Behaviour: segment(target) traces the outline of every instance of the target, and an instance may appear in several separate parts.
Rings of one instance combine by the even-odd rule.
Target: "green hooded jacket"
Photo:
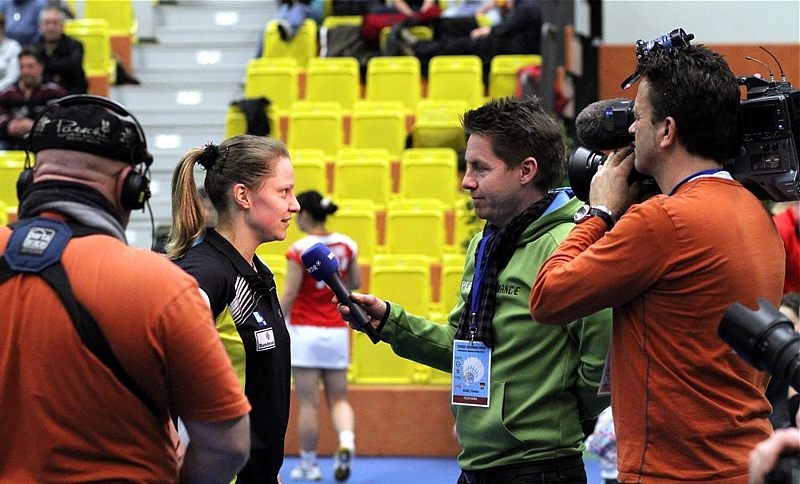
[[[581,454],[584,449],[580,420],[595,418],[609,403],[608,397],[598,397],[597,393],[611,334],[611,310],[607,309],[564,326],[546,326],[534,321],[529,311],[530,292],[539,268],[573,227],[573,215],[582,204],[575,198],[537,220],[524,231],[515,252],[507,266],[499,273],[495,315],[493,320],[494,346],[492,353],[490,388],[490,406],[486,408],[453,405],[458,437],[462,450],[457,460],[463,469],[474,470]],[[462,279],[459,301],[450,313],[447,324],[440,324],[408,313],[398,305],[390,304],[389,317],[380,329],[380,338],[391,345],[396,355],[451,373],[454,337],[462,311],[466,310],[475,267],[474,255],[483,234],[478,233],[471,241]]]

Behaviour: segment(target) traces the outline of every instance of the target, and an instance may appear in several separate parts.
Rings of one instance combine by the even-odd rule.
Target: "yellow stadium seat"
[[[342,206],[331,216],[327,220],[327,226],[329,230],[345,234],[354,240],[358,245],[358,262],[364,264],[368,264],[376,253],[378,243],[377,236],[376,215],[375,208],[350,208],[346,206]],[[335,203],[340,206],[340,201],[336,199]]]
[[[334,102],[320,102],[314,103],[306,101],[298,101],[292,105],[289,117],[287,143],[290,149],[321,149],[329,159],[333,159],[337,153],[344,145],[343,117],[340,105]]]
[[[225,137],[228,138],[237,135],[247,133],[247,121],[243,112],[237,106],[229,106],[226,112],[225,127]],[[280,123],[279,117],[276,110],[267,109],[267,114],[270,125],[270,137],[281,138]]]
[[[430,198],[438,200],[448,207],[452,208],[456,198],[458,184],[457,155],[455,151],[449,148],[411,148],[402,152],[400,159],[400,194],[402,198],[411,199]]]
[[[376,204],[378,209],[385,208],[391,194],[391,178],[389,154],[386,150],[378,149],[359,150],[355,149],[345,149],[338,153],[334,169],[334,191],[336,199],[367,199]]]
[[[421,199],[415,200],[402,199],[391,201],[387,207],[386,216],[385,250],[387,254],[399,255],[404,254],[422,255],[428,257],[432,260],[439,260],[445,251],[446,235],[446,229],[444,221],[444,207],[440,202],[430,199]]]
[[[430,302],[430,268],[425,258],[376,256],[372,261],[369,291],[392,302],[400,305],[413,313],[425,316]],[[429,377],[430,371],[416,363],[393,354],[390,346],[385,344],[373,345],[365,335],[356,333],[353,340],[350,374],[351,382],[357,384],[407,384],[424,383]]]
[[[358,26],[362,25],[363,21],[363,16],[359,15],[338,16],[332,15],[326,15],[323,21],[323,27],[329,28],[333,28],[342,25],[349,25]]]
[[[360,75],[358,61],[352,57],[330,57],[326,58],[312,58],[309,62],[307,70],[305,99],[312,102],[319,101],[329,101],[338,102],[345,111],[351,110],[354,104],[360,97]]]
[[[296,59],[299,67],[304,70],[310,60],[318,55],[318,28],[316,22],[311,19],[306,19],[303,25],[289,42],[284,42],[281,38],[278,29],[277,20],[272,20],[268,22],[264,34],[264,49],[262,57],[292,57]]]
[[[402,104],[398,102],[377,102],[361,101],[355,103],[351,120],[351,147],[356,149],[371,148],[379,148],[386,149],[392,159],[398,159],[401,152],[405,148],[407,135],[406,124],[406,118]]]
[[[18,205],[16,189],[16,184],[20,173],[24,167],[25,151],[10,150],[8,151],[0,151],[0,202],[4,202],[7,207],[14,207]]]
[[[366,101],[401,101],[407,113],[413,113],[421,97],[421,77],[420,62],[416,57],[408,56],[400,56],[396,57],[374,57],[369,60],[367,65],[366,94]]]
[[[541,55],[498,55],[493,57],[490,65],[489,84],[489,97],[494,98],[510,97],[515,95],[519,68],[530,65],[540,65],[542,61]]]
[[[481,59],[474,55],[462,55],[458,56],[435,56],[430,60],[428,78],[428,99],[435,100],[462,100],[467,102],[471,108],[479,106],[484,102],[483,68]]]
[[[89,85],[88,92],[94,94],[107,96],[110,84],[116,80],[116,63],[111,54],[111,40],[108,22],[103,19],[70,19],[65,22],[65,34],[78,40],[83,44],[84,49],[83,66]]]
[[[299,72],[297,61],[292,58],[274,58],[270,59],[260,58],[251,60],[248,64],[245,75],[244,98],[251,98],[265,97],[270,100],[272,108],[278,110],[281,115],[287,112],[291,107],[293,103],[299,100]]]
[[[285,280],[287,269],[287,260],[285,255],[273,254],[268,253],[261,250],[262,247],[266,247],[267,244],[262,244],[257,248],[256,255],[261,259],[263,263],[267,265],[273,273],[277,289],[278,296],[281,295],[284,287],[283,285]]]
[[[460,296],[460,290],[464,267],[465,259],[465,254],[445,254],[442,259],[440,285],[440,305],[444,313],[447,314],[454,308]]]
[[[87,19],[103,19],[107,21],[110,35],[110,45],[112,49],[128,71],[132,71],[132,46],[136,39],[136,34],[138,27],[134,12],[132,0],[84,0],[83,17]]]
[[[466,150],[466,138],[461,121],[461,116],[471,108],[465,100],[423,100],[418,103],[414,125],[412,129],[412,147],[419,148],[448,147],[458,151]]]
[[[295,176],[295,193],[298,194],[308,190],[316,190],[323,194],[328,193],[328,185],[325,153],[320,150],[292,150],[290,153]]]

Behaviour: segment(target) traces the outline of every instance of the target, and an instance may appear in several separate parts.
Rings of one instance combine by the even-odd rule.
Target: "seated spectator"
[[[34,43],[39,34],[39,16],[41,11],[51,3],[47,0],[0,0],[0,11],[6,16],[6,28],[5,32],[6,36],[16,40],[22,46],[26,46]]]
[[[41,35],[35,45],[44,56],[44,66],[43,81],[60,84],[68,94],[83,94],[87,92],[88,84],[83,68],[84,49],[81,42],[68,36],[64,32],[65,13],[58,7],[49,7],[41,11],[39,27]]]
[[[35,119],[49,101],[65,96],[65,90],[57,84],[51,83],[42,83],[44,64],[40,53],[33,47],[24,47],[18,56],[20,68],[19,80],[12,86],[0,92],[0,148],[10,150],[20,150],[26,148],[26,140]]]
[[[16,82],[19,75],[19,63],[18,56],[21,50],[20,44],[15,40],[5,36],[5,16],[0,11],[0,90],[6,89]]]
[[[468,36],[443,38],[429,41],[416,39],[407,29],[396,29],[388,38],[384,55],[414,55],[420,59],[423,72],[427,74],[427,67],[432,57],[440,55],[477,55],[482,59],[484,68],[484,77],[488,79],[488,72],[492,57],[501,54],[538,54],[540,50],[542,19],[540,0],[506,0],[502,6],[505,11],[502,19],[497,25],[474,28]]]
[[[800,202],[788,202],[784,204],[776,205],[773,209],[775,214],[773,219],[783,242],[786,255],[786,268],[783,293],[800,292]]]
[[[323,7],[322,0],[279,0],[280,5],[278,13],[274,19],[278,24],[278,31],[281,38],[284,42],[290,42],[295,36],[307,19],[311,19],[320,24],[323,19]],[[257,58],[262,56],[264,48],[262,34],[256,54]]]
[[[381,5],[382,2],[374,2],[373,6],[371,10],[376,13],[401,13],[409,17],[415,16],[418,13],[426,13],[432,8],[437,6],[437,0],[388,0],[385,5]]]

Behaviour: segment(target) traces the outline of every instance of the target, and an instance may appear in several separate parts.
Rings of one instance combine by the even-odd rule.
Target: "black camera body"
[[[770,81],[753,76],[739,78],[739,84],[747,87],[746,99],[741,101],[737,123],[737,150],[729,159],[723,160],[723,167],[735,179],[760,199],[780,202],[800,199],[800,159],[797,154],[800,143],[800,90],[794,90],[788,80],[775,81],[770,71]],[[620,99],[594,102],[578,115],[576,125],[581,143],[592,148],[577,148],[570,156],[567,166],[568,177],[576,197],[584,201],[588,200],[590,182],[598,167],[605,162],[606,156],[598,150],[613,150],[629,145],[635,139],[627,132],[634,120],[632,100]],[[695,35],[685,33],[684,29],[677,29],[647,42],[641,40],[636,41],[636,56],[640,60],[656,49],[674,50],[689,46]],[[629,182],[640,180],[655,187],[655,181],[650,177],[635,173],[629,178]],[[638,67],[621,85],[624,90],[639,79]]]
[[[770,199],[776,201],[787,201],[800,199],[800,159],[798,155],[798,143],[800,139],[800,90],[793,90],[791,84],[786,81],[780,82],[768,81],[753,76],[739,79],[739,83],[747,87],[747,98],[740,103],[740,118],[738,122],[739,144],[737,153],[731,158],[724,161],[723,166],[732,176],[760,199]]]

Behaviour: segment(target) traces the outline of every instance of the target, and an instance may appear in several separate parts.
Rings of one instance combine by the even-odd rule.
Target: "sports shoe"
[[[351,470],[350,466],[352,457],[352,450],[346,447],[340,447],[337,452],[335,459],[334,476],[337,481],[342,482],[349,478]]]
[[[290,477],[292,480],[303,481],[318,481],[323,480],[319,466],[315,463],[309,466],[301,462],[297,467],[290,472]]]

